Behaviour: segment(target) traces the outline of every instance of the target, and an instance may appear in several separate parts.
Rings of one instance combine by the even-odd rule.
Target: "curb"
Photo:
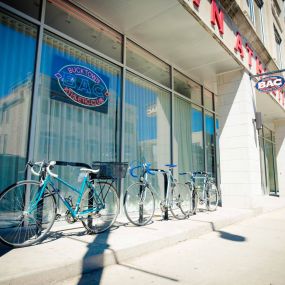
[[[189,239],[193,239],[205,234],[215,231],[219,231],[219,229],[258,215],[264,212],[261,207],[256,209],[239,211],[239,213],[234,212],[229,216],[224,215],[220,216],[218,211],[205,216],[203,214],[191,217],[191,222],[185,230],[164,236],[156,237],[146,242],[139,241],[137,244],[128,247],[115,249],[111,247],[104,250],[103,253],[94,253],[88,256],[80,256],[76,259],[70,262],[66,262],[60,266],[52,266],[46,267],[36,270],[30,270],[25,272],[21,271],[11,277],[6,276],[2,273],[0,279],[0,285],[10,285],[23,284],[28,285],[49,284],[74,277],[81,274],[90,272],[110,265],[119,264],[124,261],[167,247],[171,246]]]

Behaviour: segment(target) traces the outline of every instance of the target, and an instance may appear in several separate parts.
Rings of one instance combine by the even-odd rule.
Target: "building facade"
[[[170,162],[177,163],[178,167],[175,172],[190,170],[205,170],[216,178],[221,194],[223,206],[246,208],[256,207],[269,194],[285,196],[285,102],[283,89],[263,94],[254,87],[260,78],[253,75],[285,69],[285,5],[283,0],[242,0],[238,1],[174,0],[139,1],[55,0],[18,1],[2,0],[0,4],[1,63],[0,100],[0,185],[1,191],[10,184],[29,175],[24,169],[26,160],[58,160],[84,162],[90,164],[94,161],[149,161],[157,169]],[[56,170],[71,180],[74,175],[73,171],[64,168]],[[256,112],[261,112],[263,123],[262,129],[256,129]],[[128,175],[121,185],[122,193],[130,181]],[[154,178],[154,184],[162,188],[160,178]],[[281,71],[274,75],[283,76]]]

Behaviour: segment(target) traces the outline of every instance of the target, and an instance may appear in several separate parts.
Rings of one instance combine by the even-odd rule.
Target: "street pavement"
[[[156,284],[161,285],[187,284],[194,285],[285,285],[285,208],[259,216],[212,232],[142,256],[113,265],[101,270],[56,283],[53,285],[75,285],[80,284],[93,285],[97,284],[104,285],[120,284],[129,285],[133,284],[138,285]]]
[[[153,223],[143,227],[131,226],[123,215],[119,217],[115,225],[110,231],[97,235],[87,235],[81,224],[77,223],[69,225],[56,222],[49,237],[40,244],[24,248],[10,249],[0,244],[0,285],[19,285],[64,284],[62,280],[69,280],[70,284],[107,284],[166,284],[178,283],[185,284],[259,284],[271,285],[267,283],[241,283],[240,279],[244,276],[261,276],[262,281],[266,280],[261,273],[272,272],[272,277],[281,277],[285,267],[280,260],[284,252],[284,221],[285,213],[281,211],[275,218],[273,214],[279,209],[285,209],[285,198],[273,197],[266,197],[262,204],[251,209],[235,209],[223,207],[214,212],[201,211],[196,215],[187,220],[175,220],[163,221],[160,216],[156,216]],[[249,222],[252,217],[272,212],[273,217],[259,216],[259,226],[253,227],[256,233],[244,232],[226,227],[242,221]],[[285,284],[285,276],[282,283],[278,280],[272,279],[272,285]],[[95,275],[81,275],[98,269]],[[220,280],[215,278],[215,274],[220,275]],[[174,245],[174,250],[167,252],[168,247],[170,251]],[[148,254],[155,254],[147,259]],[[245,254],[238,258],[239,253]],[[176,267],[182,270],[176,272]],[[205,283],[208,279],[214,281]],[[281,264],[284,269],[280,271]],[[213,283],[216,279],[219,283]],[[204,234],[213,233],[208,236]],[[91,280],[86,282],[90,276]],[[266,262],[262,262],[264,257]]]

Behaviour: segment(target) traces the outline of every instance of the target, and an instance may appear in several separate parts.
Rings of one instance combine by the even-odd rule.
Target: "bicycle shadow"
[[[217,230],[214,223],[212,222],[198,220],[194,220],[198,222],[206,223],[210,224],[211,227],[213,232],[215,232],[219,233],[220,238],[221,238],[232,241],[237,242],[243,242],[247,241],[246,237],[239,235],[233,234],[225,231],[219,230]]]
[[[86,229],[82,226],[79,226],[78,224],[78,226],[70,228],[65,229],[61,229],[54,231],[50,231],[47,236],[41,243],[43,244],[45,243],[49,243],[62,238],[67,238],[79,240],[75,238],[78,237],[80,237],[88,235],[90,235]],[[111,232],[117,229],[123,225],[117,224],[115,223],[111,228],[109,231]]]
[[[96,236],[93,242],[88,244],[88,250],[86,254],[83,259],[82,266],[82,274],[79,281],[78,280],[77,285],[98,285],[102,281],[102,277],[104,270],[104,266],[108,265],[109,261],[109,257],[104,256],[104,251],[109,251],[112,260],[112,264],[116,264],[123,268],[137,271],[141,273],[149,275],[156,279],[158,278],[164,280],[175,282],[179,282],[179,280],[170,276],[163,275],[158,273],[147,270],[134,265],[125,263],[120,261],[115,250],[111,248],[110,244],[108,242],[109,235],[112,230],[105,232],[100,234]],[[97,267],[99,266],[99,268],[94,268]]]
[[[105,261],[104,258],[104,252],[110,248],[110,245],[108,244],[108,240],[110,233],[113,229],[111,229],[105,232],[96,235],[93,242],[88,243],[88,249],[83,259],[82,263],[81,276],[77,284],[82,285],[92,284],[93,285],[100,284],[104,268]],[[92,273],[93,274],[87,274]]]
[[[13,250],[14,249],[1,243],[0,244],[0,257],[4,256],[4,255]]]

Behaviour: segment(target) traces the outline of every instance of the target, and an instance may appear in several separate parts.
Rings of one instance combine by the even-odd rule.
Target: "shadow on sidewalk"
[[[84,257],[82,265],[82,274],[80,279],[77,284],[80,285],[84,285],[91,284],[93,285],[100,284],[100,280],[101,280],[104,268],[104,257],[103,253],[108,249],[109,249],[109,244],[107,243],[108,239],[111,230],[96,235],[93,242],[88,244],[88,250],[85,256]],[[97,266],[101,266],[101,268],[97,269],[96,268],[92,268],[92,262],[94,265],[95,261]],[[95,272],[91,275],[87,272],[92,272],[93,270]]]
[[[14,249],[12,248],[7,246],[1,243],[0,244],[0,257],[1,257],[6,254],[12,250]]]
[[[217,230],[216,229],[214,223],[212,222],[198,220],[194,220],[196,221],[204,223],[209,223],[211,225],[212,231],[219,233],[219,234],[221,238],[236,242],[244,242],[246,241],[246,237],[230,233],[225,231]]]

